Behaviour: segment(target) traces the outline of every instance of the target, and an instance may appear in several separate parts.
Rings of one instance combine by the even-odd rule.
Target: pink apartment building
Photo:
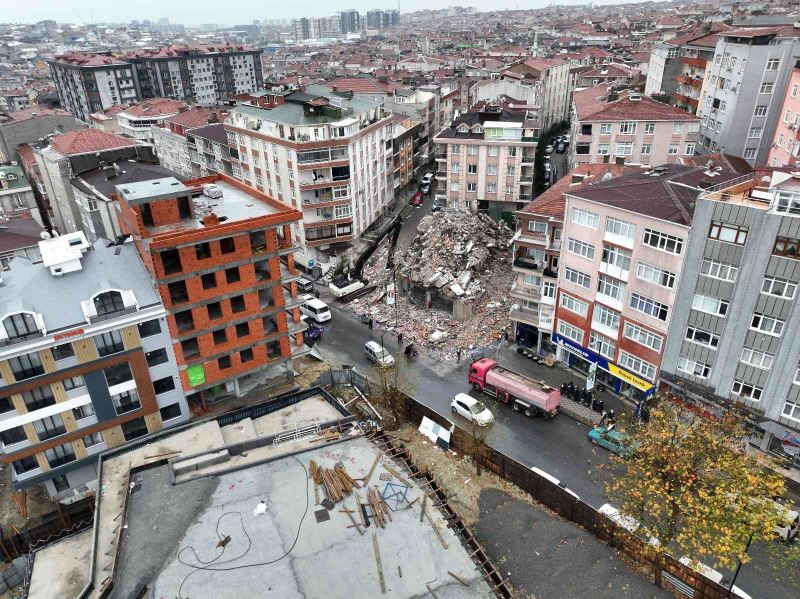
[[[791,76],[783,103],[781,107],[772,145],[768,154],[767,163],[770,167],[786,167],[796,165],[800,154],[800,66],[799,62],[792,71]]]
[[[687,157],[694,156],[700,121],[699,117],[630,90],[616,91],[613,85],[599,85],[575,92],[574,97],[571,124],[570,165],[571,169],[580,164],[612,162],[631,164],[660,165],[680,162]]]

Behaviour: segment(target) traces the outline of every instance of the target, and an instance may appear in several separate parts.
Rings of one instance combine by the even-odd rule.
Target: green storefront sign
[[[206,380],[205,375],[204,368],[202,364],[193,365],[188,368],[187,373],[190,386],[193,387],[203,384]]]

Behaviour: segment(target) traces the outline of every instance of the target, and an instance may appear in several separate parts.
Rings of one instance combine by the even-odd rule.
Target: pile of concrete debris
[[[364,274],[369,283],[379,286],[375,292],[352,303],[353,311],[362,318],[373,318],[377,325],[401,332],[405,343],[413,342],[426,348],[428,353],[438,359],[454,359],[459,348],[465,355],[468,350],[488,345],[503,335],[509,321],[508,317],[511,301],[509,291],[513,278],[510,246],[513,233],[505,224],[496,222],[484,215],[476,215],[461,211],[446,210],[426,216],[420,221],[415,238],[405,251],[395,256],[396,271],[385,270],[390,244],[382,244],[365,266]],[[393,290],[395,281],[400,289],[396,299]]]

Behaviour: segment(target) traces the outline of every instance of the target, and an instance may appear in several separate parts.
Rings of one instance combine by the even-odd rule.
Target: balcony
[[[693,88],[700,89],[702,86],[703,80],[698,78],[686,76],[677,76],[676,80],[679,84],[686,85]]]
[[[531,152],[523,152],[521,159],[522,165],[533,165],[535,160],[535,153]]]
[[[511,241],[525,243],[533,245],[546,246],[548,243],[548,236],[544,233],[520,229],[516,233]]]
[[[5,339],[0,339],[0,346],[6,346],[24,342],[43,337],[45,335],[40,331],[36,331],[28,333],[21,335],[19,335]]]
[[[543,329],[552,330],[554,317],[552,310],[543,309],[533,310],[522,307],[518,304],[514,304],[511,309],[509,314],[510,318],[517,321],[521,321],[527,324]]]
[[[513,269],[517,271],[521,271],[524,273],[531,271],[541,271],[541,264],[535,261],[525,258],[516,258],[513,263]]]
[[[511,288],[511,295],[525,299],[540,301],[541,297],[541,289],[537,287],[530,287],[516,281]]]
[[[447,152],[441,152],[437,151],[436,153],[435,151],[435,160],[438,161],[446,161],[447,159]]]
[[[685,57],[681,57],[680,61],[682,64],[698,69],[705,70],[707,63],[706,59],[699,58]]]

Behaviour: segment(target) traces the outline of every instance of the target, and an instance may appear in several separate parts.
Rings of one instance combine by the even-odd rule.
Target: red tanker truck
[[[494,398],[510,404],[515,411],[521,412],[530,417],[542,414],[549,417],[556,416],[561,399],[560,390],[500,366],[496,361],[488,358],[483,358],[471,363],[468,374],[468,381],[476,391],[480,391]]]

